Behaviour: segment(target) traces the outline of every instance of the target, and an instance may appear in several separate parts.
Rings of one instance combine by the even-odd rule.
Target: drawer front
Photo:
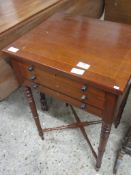
[[[60,92],[55,91],[46,87],[39,85],[35,83],[33,83],[27,80],[26,82],[25,80],[25,84],[26,84],[31,87],[32,87],[36,88],[34,89],[37,90],[46,94],[57,99],[59,99],[65,102],[81,109],[96,115],[102,118],[103,110],[87,104],[79,101],[75,99],[60,93]]]
[[[91,105],[101,109],[104,109],[104,104],[105,96],[104,92],[95,88],[91,86],[88,86],[79,82],[69,79],[65,77],[59,76],[61,75],[51,73],[46,71],[41,70],[31,65],[29,65],[21,63],[16,63],[18,68],[19,66],[20,74],[25,78],[35,83],[37,83],[51,89],[66,95],[67,96],[72,97],[75,99],[80,101]]]

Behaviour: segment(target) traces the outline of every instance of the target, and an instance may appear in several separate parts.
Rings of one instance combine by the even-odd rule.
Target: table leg
[[[27,86],[24,86],[24,93],[26,97],[30,107],[34,120],[38,130],[39,134],[43,141],[44,137],[43,134],[43,130],[42,130],[39,118],[36,107],[34,99],[32,93],[31,88]]]
[[[103,118],[101,130],[100,141],[98,149],[98,154],[96,164],[96,170],[98,170],[101,166],[103,155],[105,151],[105,149],[110,133],[112,124],[114,120],[114,114],[116,109],[117,101],[117,96],[113,94],[107,93],[105,95],[105,104],[103,114]]]
[[[48,107],[45,94],[44,94],[40,92],[40,96],[41,108],[43,111],[48,111]]]
[[[100,141],[98,151],[98,155],[96,163],[96,170],[98,170],[101,166],[103,155],[104,154],[106,145],[110,134],[111,128],[111,124],[106,124],[103,120],[102,124],[101,131]]]

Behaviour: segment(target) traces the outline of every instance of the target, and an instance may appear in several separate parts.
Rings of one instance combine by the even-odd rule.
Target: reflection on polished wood
[[[26,20],[32,16],[37,14],[44,10],[45,10],[58,3],[63,0],[4,0],[0,0],[0,33],[4,32],[12,27],[13,27],[19,23],[25,20]]]
[[[127,86],[127,83],[130,77],[130,67],[131,63],[130,59],[131,55],[130,47],[131,41],[130,37],[131,33],[131,28],[130,26],[104,21],[88,19],[88,21],[86,17],[76,17],[72,18],[68,17],[65,17],[64,20],[60,16],[62,15],[55,15],[48,20],[43,23],[37,28],[12,44],[15,47],[21,50],[15,54],[19,57],[26,56],[29,60],[33,62],[35,57],[35,62],[40,64],[46,67],[53,67],[57,70],[62,70],[63,74],[67,73],[72,77],[74,77],[70,71],[80,60],[87,63],[91,66],[87,72],[81,77],[75,76],[75,79],[80,80],[85,80],[89,82],[93,82],[94,86],[100,85],[102,89],[105,89],[116,94],[122,94]],[[51,50],[49,52],[45,50]],[[116,88],[115,90],[114,85]]]
[[[44,22],[27,34],[17,40],[4,49],[3,52],[10,56],[12,61],[12,64],[19,80],[26,88],[31,87],[51,96],[60,99],[69,104],[96,115],[102,119],[102,123],[98,155],[94,151],[89,141],[84,129],[86,123],[81,122],[74,110],[72,109],[76,120],[79,124],[78,126],[89,145],[96,159],[96,169],[100,168],[103,156],[111,129],[112,124],[117,117],[117,116],[122,115],[123,108],[128,95],[130,86],[131,64],[131,26],[122,24],[86,18],[87,17],[67,17],[63,14],[56,14]],[[90,67],[85,71],[83,75],[78,75],[71,72],[72,68],[78,68],[77,63],[82,62],[90,65]],[[8,50],[12,46],[19,49],[19,51],[15,53]],[[36,109],[35,105],[33,102],[33,107],[31,106],[32,113],[36,115],[36,110],[34,112],[32,108]],[[41,127],[36,124],[40,135],[41,132]],[[75,127],[77,125],[68,125],[67,127]],[[64,130],[66,126],[62,126]],[[48,129],[44,131],[51,130]]]
[[[0,50],[30,30],[42,22],[57,11],[61,9],[66,6],[66,2],[69,2],[69,0],[19,0],[0,0]],[[18,86],[18,82],[17,82],[13,71],[10,66],[10,65],[7,64],[5,60],[0,61],[0,66],[4,65],[3,66],[3,68],[0,73],[1,73],[0,80],[0,100],[2,100],[10,95]],[[0,51],[0,58],[5,56],[1,53]]]
[[[65,3],[69,1],[67,0],[36,0],[38,1],[30,0],[5,0],[0,3],[0,49],[3,47],[4,47],[12,41],[19,37],[31,29],[39,24],[43,21],[48,17],[57,11],[61,8],[67,4]]]

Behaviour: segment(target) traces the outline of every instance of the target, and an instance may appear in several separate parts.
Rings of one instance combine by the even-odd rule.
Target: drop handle
[[[35,79],[36,81],[36,76],[35,75],[31,77],[30,80],[34,81]]]
[[[86,104],[82,103],[80,107],[81,109],[85,109],[86,108]]]
[[[87,86],[85,85],[83,85],[81,89],[82,92],[85,92],[87,90]]]
[[[86,95],[82,95],[81,98],[81,100],[86,100],[87,98],[87,96]]]
[[[28,68],[28,72],[29,70],[30,72],[34,70],[33,66],[29,66]]]

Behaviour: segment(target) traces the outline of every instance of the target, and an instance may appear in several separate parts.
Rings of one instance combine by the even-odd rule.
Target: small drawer
[[[85,103],[83,103],[75,99],[65,95],[61,93],[48,88],[44,86],[39,85],[35,83],[29,82],[31,81],[26,81],[26,84],[31,87],[33,87],[33,88],[38,90],[39,91],[44,93],[50,96],[61,100],[65,102],[81,109],[94,114],[100,117],[102,117],[103,110],[100,109],[93,106],[89,105]]]
[[[89,85],[89,86],[80,82],[64,77],[58,74],[54,74],[50,72],[44,71],[32,65],[29,65],[21,63],[17,63],[23,77],[31,81],[39,84],[46,87],[61,93],[64,95],[68,96],[75,99],[79,101],[81,101],[81,103],[89,104],[95,107],[102,109],[104,109],[105,94],[104,92]]]

